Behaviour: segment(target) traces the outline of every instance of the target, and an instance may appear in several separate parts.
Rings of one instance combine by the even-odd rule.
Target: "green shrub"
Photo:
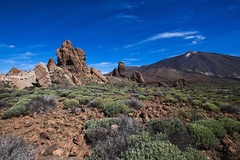
[[[180,120],[171,118],[167,118],[169,119],[157,120],[152,120],[148,122],[147,122],[146,126],[147,130],[153,134],[153,135],[159,133],[163,133],[167,135],[170,142],[173,144],[177,145],[179,148],[179,149],[184,150],[191,144],[190,141],[190,137],[187,130],[186,126]]]
[[[41,114],[44,113],[49,112],[47,111],[52,110],[56,108],[57,106],[57,99],[53,97],[49,96],[45,96],[47,95],[43,96],[39,96],[32,98],[32,100],[26,104],[26,107],[27,111],[32,112],[36,112]]]
[[[166,102],[173,103],[177,103],[178,101],[178,100],[171,96],[166,96],[164,100]]]
[[[222,112],[233,113],[240,113],[240,107],[232,105],[228,104],[230,105],[220,105],[219,107]]]
[[[25,112],[26,110],[26,106],[25,106],[29,101],[30,100],[26,98],[22,98],[24,99],[19,100],[16,104],[7,110],[2,113],[1,116],[3,119],[9,118],[15,116],[19,116]]]
[[[201,106],[202,104],[203,103],[199,100],[193,100],[192,103],[192,105],[197,106]]]
[[[220,111],[220,108],[218,107],[214,104],[207,102],[208,103],[204,103],[203,106],[203,108],[206,110],[213,111],[217,112],[215,111]]]
[[[203,119],[207,117],[205,114],[195,109],[184,109],[186,110],[181,110],[179,113],[180,116],[186,119],[189,119],[190,121],[194,121]]]
[[[120,160],[134,159],[141,160],[146,160],[144,159],[151,160],[167,160],[171,159],[184,160],[196,160],[194,159],[203,160],[207,160],[200,153],[195,150],[191,149],[189,149],[185,152],[179,150],[179,148],[172,144],[168,141],[165,140],[166,136],[166,135],[162,134],[158,134],[158,138],[157,139],[152,137],[148,132],[143,132],[139,135],[134,135],[130,136],[129,141],[131,141],[131,145],[126,151],[121,153],[121,155],[117,158],[115,159]]]
[[[226,133],[226,131],[220,122],[216,120],[212,119],[203,119],[205,120],[201,120],[194,122],[194,123],[202,125],[206,127],[212,131],[216,137],[220,138],[224,136]]]
[[[104,100],[100,98],[98,98],[93,101],[91,101],[89,106],[91,107],[95,107],[101,109],[102,109],[102,110],[106,116],[111,117],[116,116],[120,114],[126,114],[135,110],[131,109],[127,106],[121,101],[115,101],[108,99],[104,99]]]
[[[58,96],[62,97],[66,97],[71,93],[68,91],[64,91],[58,94],[60,95]]]
[[[7,135],[9,136],[0,136],[0,159],[3,160],[35,160],[37,151],[35,150],[33,146],[32,146],[23,139],[12,135]]]
[[[68,100],[64,100],[63,105],[63,109],[68,109],[69,108],[76,107],[80,104],[79,103],[77,100],[73,99],[66,99]]]
[[[143,95],[140,95],[138,96],[139,100],[146,100],[147,98],[147,97]]]
[[[0,96],[0,100],[6,98],[10,96],[10,93],[1,93]]]
[[[89,97],[82,97],[78,99],[79,103],[79,104],[84,105],[88,104],[91,100],[91,98]]]
[[[193,141],[198,147],[203,148],[205,149],[218,144],[220,143],[218,139],[215,136],[211,130],[204,126],[200,124],[192,123],[188,125],[188,130]]]
[[[218,116],[217,121],[221,123],[224,128],[226,129],[227,133],[227,134],[232,135],[235,133],[239,133],[240,131],[240,122],[231,118],[225,117],[219,117]]]

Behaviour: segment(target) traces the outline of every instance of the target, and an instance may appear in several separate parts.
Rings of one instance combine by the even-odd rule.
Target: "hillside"
[[[153,64],[148,65],[137,68],[127,67],[126,71],[128,75],[131,75],[134,70],[138,70],[142,73],[144,77],[147,82],[154,82],[158,81],[171,82],[175,80],[180,78],[184,78],[191,82],[203,82],[222,81],[235,80],[240,81],[240,57],[236,57],[227,55],[220,54],[196,51],[190,51],[186,53],[175,57],[162,60]]]

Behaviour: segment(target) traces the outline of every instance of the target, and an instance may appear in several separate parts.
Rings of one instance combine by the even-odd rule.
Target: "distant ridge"
[[[127,67],[126,69],[127,75],[131,75],[134,70],[137,70],[141,72],[147,82],[154,82],[158,81],[171,82],[175,80],[180,78],[184,78],[192,82],[199,82],[230,81],[228,80],[240,81],[240,57],[237,57],[228,55],[198,51],[188,51],[187,53],[174,57],[162,60],[152,64],[140,67]]]

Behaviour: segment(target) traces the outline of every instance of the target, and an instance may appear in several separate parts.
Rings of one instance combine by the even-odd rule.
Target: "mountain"
[[[186,53],[175,57],[162,60],[153,64],[136,68],[128,67],[126,69],[127,75],[131,75],[135,69],[136,70],[140,71],[147,82],[155,82],[160,81],[167,82],[171,82],[177,79],[184,78],[190,82],[205,82],[220,81],[224,81],[235,80],[240,81],[240,57],[238,57],[227,55],[197,51],[190,51]]]

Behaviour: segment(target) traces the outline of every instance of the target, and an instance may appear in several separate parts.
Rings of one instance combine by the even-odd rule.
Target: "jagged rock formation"
[[[187,83],[186,79],[182,79],[184,78],[180,79],[179,79],[175,81],[172,87],[185,86],[187,85]]]
[[[44,63],[40,62],[41,63],[38,63],[34,69],[34,71],[36,75],[36,79],[38,84],[42,87],[47,87],[51,85],[52,84],[51,82],[50,75],[48,71],[48,69],[46,65]]]
[[[112,76],[120,77],[125,78],[126,77],[125,72],[125,66],[124,62],[118,62],[118,68],[115,68],[113,71]]]
[[[62,45],[56,52],[57,56],[57,65],[51,57],[49,60],[47,66],[41,62],[37,64],[33,71],[27,72],[14,68],[6,75],[0,77],[2,81],[6,81],[10,82],[18,88],[20,89],[31,86],[36,85],[34,86],[47,87],[53,85],[62,85],[66,86],[71,85],[82,85],[82,79],[88,79],[85,81],[89,82],[94,81],[94,82],[103,83],[107,81],[106,77],[103,76],[101,72],[93,68],[89,68],[86,63],[86,54],[82,49],[78,48],[74,49],[74,48],[70,40],[65,40]]]
[[[144,80],[142,75],[139,71],[135,71],[132,76],[131,79],[131,80],[140,84],[145,84],[145,80]]]

